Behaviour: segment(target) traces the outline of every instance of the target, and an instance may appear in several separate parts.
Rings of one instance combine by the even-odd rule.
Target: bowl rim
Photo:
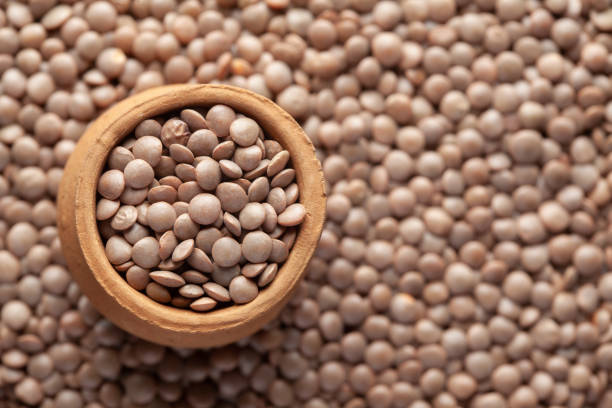
[[[299,124],[285,111],[269,99],[244,89],[226,85],[188,85],[184,84],[158,87],[141,92],[118,103],[98,117],[84,133],[65,167],[58,193],[58,229],[66,263],[82,291],[105,317],[123,329],[135,335],[157,343],[180,347],[201,347],[227,344],[253,333],[274,318],[290,298],[304,274],[320,237],[325,218],[325,184],[320,163],[316,157],[314,147]],[[307,215],[299,230],[292,250],[271,284],[264,288],[252,302],[241,305],[234,305],[210,312],[196,312],[161,304],[132,288],[107,259],[95,217],[97,182],[111,150],[143,120],[184,108],[204,107],[222,103],[254,119],[269,137],[277,141],[290,153],[300,191],[299,202],[305,206]]]

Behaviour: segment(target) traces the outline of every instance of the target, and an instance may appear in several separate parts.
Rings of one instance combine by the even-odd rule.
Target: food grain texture
[[[255,299],[260,289],[271,283],[277,273],[258,276],[265,270],[277,271],[288,257],[306,212],[304,206],[298,202],[299,192],[289,154],[277,141],[267,138],[257,122],[236,112],[226,105],[216,105],[206,109],[184,109],[177,113],[142,121],[127,138],[111,151],[97,185],[96,217],[108,260],[134,289],[141,291],[157,302],[201,312],[234,304],[245,304]]]
[[[606,0],[262,0],[149,0],[79,1],[40,0],[0,3],[0,354],[0,405],[35,407],[113,407],[495,408],[568,407],[607,408],[612,406],[612,252],[610,232],[612,169],[612,13]],[[278,318],[250,338],[213,350],[168,349],[130,336],[100,317],[69,276],[57,237],[54,202],[63,167],[85,127],[107,107],[129,95],[154,86],[180,82],[221,82],[247,88],[272,99],[299,121],[314,144],[327,181],[327,222],[305,280]],[[118,147],[99,216],[115,213],[121,180],[123,201],[139,202],[153,151],[144,147],[124,178],[125,167],[140,148]],[[166,284],[185,280],[180,296],[201,296],[203,291],[227,300],[227,287],[189,270],[178,278],[158,270],[157,279]],[[150,281],[145,268],[126,271],[126,279],[154,297],[167,297],[166,285]],[[224,178],[238,174],[229,140],[218,144],[211,158],[219,163]],[[174,162],[192,157],[178,146],[157,166],[193,176],[190,164]],[[252,262],[235,284],[274,277],[277,267]],[[283,200],[298,191],[270,186],[265,215],[282,212]],[[171,190],[161,185],[150,196],[161,198],[154,225],[162,230]],[[209,154],[212,139],[203,138],[185,146],[197,156]],[[113,241],[117,263],[134,255],[119,235]],[[152,236],[141,244],[143,253],[158,245],[174,246],[173,238]],[[144,145],[159,127],[149,122],[134,134]],[[124,209],[114,225],[120,229],[132,222],[135,212]],[[218,237],[214,231],[200,243],[207,255]],[[236,229],[243,222],[229,210],[226,229]],[[215,300],[208,295],[190,306],[206,310]],[[225,123],[212,128],[218,138],[227,138]],[[188,230],[189,219],[182,213],[174,221]],[[197,126],[197,116],[178,117],[189,126]],[[264,140],[266,153],[278,149]],[[145,220],[143,212],[136,212],[137,223]],[[191,244],[182,244],[179,260]]]

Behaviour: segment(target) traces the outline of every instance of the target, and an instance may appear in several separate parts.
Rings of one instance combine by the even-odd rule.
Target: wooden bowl
[[[118,103],[93,122],[79,141],[65,168],[58,195],[58,227],[63,250],[69,269],[83,292],[104,316],[121,328],[137,336],[156,343],[178,347],[207,347],[230,343],[253,333],[276,316],[287,302],[303,276],[315,249],[323,227],[325,212],[324,181],[320,163],[316,158],[313,146],[299,125],[289,114],[267,98],[240,88],[218,85],[172,85],[147,90]],[[132,288],[107,260],[95,217],[97,181],[110,151],[144,119],[188,107],[207,107],[216,104],[225,104],[257,121],[268,137],[275,139],[290,152],[300,191],[299,201],[306,207],[307,214],[288,258],[271,284],[262,290],[252,302],[203,313],[180,309],[158,303]]]

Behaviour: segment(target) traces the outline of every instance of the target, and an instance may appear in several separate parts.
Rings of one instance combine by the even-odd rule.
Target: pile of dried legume
[[[193,109],[183,109],[178,117],[148,119],[138,124],[133,135],[112,150],[107,160],[107,168],[99,178],[96,214],[108,259],[133,288],[143,291],[154,300],[197,311],[209,311],[220,302],[242,304],[252,301],[259,294],[259,288],[268,285],[275,277],[280,266],[287,258],[297,234],[296,228],[303,220],[306,213],[302,204],[296,202],[299,197],[298,185],[294,182],[296,172],[289,164],[290,154],[275,140],[267,139],[256,121],[242,115],[238,115],[227,105],[214,105],[205,114]]]
[[[578,407],[605,408],[612,406],[612,253],[610,232],[612,169],[612,14],[607,0],[184,0],[141,0],[87,1],[33,0],[5,2],[0,6],[0,265],[0,400],[11,406],[112,408],[129,407],[480,408]],[[54,201],[63,166],[86,125],[108,106],[134,92],[167,82],[227,82],[270,97],[299,121],[315,144],[328,184],[328,221],[305,280],[279,318],[251,337],[215,350],[190,350],[162,347],[131,337],[100,317],[68,275],[56,236]]]

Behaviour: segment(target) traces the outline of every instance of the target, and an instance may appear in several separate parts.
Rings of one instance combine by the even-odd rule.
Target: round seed
[[[240,211],[239,220],[242,229],[249,230],[254,230],[260,227],[264,223],[266,216],[266,211],[262,204],[253,202],[246,204],[244,208]]]
[[[205,129],[200,129],[191,134],[188,140],[187,144],[187,148],[196,156],[211,156],[215,148],[220,143],[217,137],[211,130]]]
[[[131,151],[121,146],[116,146],[111,152],[108,159],[108,164],[109,168],[118,170],[123,171],[126,165],[135,158]]]
[[[219,184],[215,193],[221,204],[222,209],[231,213],[235,213],[241,210],[248,202],[248,197],[244,189],[234,183],[224,182]]]
[[[213,266],[212,262],[206,253],[202,249],[198,248],[194,248],[191,254],[187,259],[187,263],[192,267],[198,270],[198,271],[205,272],[209,273],[213,271]]]
[[[164,232],[173,228],[174,223],[176,219],[176,213],[173,207],[166,202],[158,202],[150,205],[147,210],[147,223],[155,232]]]
[[[263,141],[265,149],[266,154],[266,158],[270,160],[277,154],[283,150],[283,146],[275,140],[267,139]]]
[[[181,120],[185,122],[188,126],[192,133],[201,129],[207,129],[208,127],[206,122],[204,118],[198,111],[191,109],[185,109],[181,111],[180,116]]]
[[[159,162],[157,166],[155,166],[155,171],[156,177],[161,178],[174,175],[176,168],[176,163],[170,156],[162,155]]]
[[[206,283],[208,279],[205,275],[200,272],[193,270],[189,270],[182,273],[181,276],[188,283],[199,285]]]
[[[259,163],[254,169],[247,172],[243,175],[245,179],[250,180],[252,180],[262,176],[266,174],[267,169],[269,165],[269,161],[268,159],[264,159],[260,161],[259,162]]]
[[[117,212],[120,206],[119,201],[114,200],[110,200],[103,198],[97,202],[96,207],[96,220],[101,221],[107,220],[113,217]]]
[[[237,144],[244,147],[250,146],[254,144],[258,138],[260,130],[259,125],[253,120],[249,118],[244,117],[236,119],[232,122],[229,128],[229,134],[232,140]]]
[[[156,267],[160,261],[160,244],[154,237],[144,237],[134,244],[132,251],[132,259],[136,264],[142,268],[148,269]]]
[[[186,123],[176,118],[172,118],[165,122],[161,129],[160,137],[163,145],[167,147],[171,146],[173,144],[180,144],[185,145],[187,142],[190,135],[189,129]]]
[[[184,241],[177,245],[172,254],[172,262],[180,262],[188,258],[192,253],[195,245],[193,239],[189,239]]]
[[[232,300],[233,301],[238,304],[243,304],[248,303],[255,299],[259,291],[257,285],[244,276],[237,276],[230,282],[229,287],[229,293]]]
[[[262,228],[266,233],[270,233],[276,229],[277,225],[277,220],[278,216],[273,206],[268,203],[263,203],[263,205],[266,215]]]
[[[132,205],[137,206],[143,203],[147,196],[148,190],[144,188],[142,189],[134,189],[127,187],[121,195],[120,198],[121,203],[128,205]]]
[[[211,129],[218,137],[224,138],[228,136],[230,127],[235,118],[235,113],[230,107],[223,105],[215,105],[209,109],[206,115],[206,121],[210,130]]]
[[[295,178],[295,169],[284,169],[277,174],[273,177],[270,183],[271,187],[285,187],[292,183]]]
[[[217,302],[213,299],[209,297],[203,297],[194,301],[190,304],[190,308],[196,311],[208,311],[212,309],[216,306]]]
[[[169,150],[170,156],[178,163],[192,163],[194,159],[194,155],[191,150],[187,147],[183,145],[179,144],[170,145]]]
[[[579,272],[584,275],[589,276],[595,275],[601,272],[603,267],[603,254],[600,248],[594,245],[584,244],[577,248],[573,256],[573,262]]]
[[[241,270],[241,273],[248,278],[253,278],[257,276],[261,273],[263,272],[267,265],[266,263],[258,263],[256,264],[251,263],[244,265]]]
[[[213,261],[218,265],[222,267],[230,267],[235,265],[239,262],[241,254],[241,248],[239,243],[235,240],[229,237],[224,237],[217,240],[212,247],[212,253]]]
[[[163,286],[155,282],[151,282],[147,284],[145,291],[147,295],[152,299],[158,302],[162,303],[166,303],[170,302],[171,298],[170,292]]]
[[[233,141],[224,141],[215,146],[212,152],[212,158],[218,161],[230,159],[234,153],[236,146]]]
[[[159,241],[159,256],[162,260],[167,259],[171,255],[178,244],[177,237],[173,231],[170,230],[165,232],[160,236]]]
[[[199,186],[203,189],[209,191],[215,190],[221,181],[222,177],[221,168],[218,162],[208,157],[204,157],[198,164],[196,167],[196,179]]]
[[[123,231],[128,229],[134,225],[137,221],[138,213],[136,207],[128,205],[123,205],[118,209],[116,213],[113,217],[110,225],[114,229],[118,231]]]
[[[137,290],[145,290],[150,281],[149,275],[149,271],[139,266],[134,265],[127,270],[126,275],[126,279],[128,283],[132,287]]]
[[[182,296],[176,296],[172,298],[171,303],[174,307],[180,308],[184,308],[183,309],[188,307],[192,300],[192,299],[187,298]]]
[[[242,254],[249,262],[256,263],[261,263],[266,261],[269,257],[272,250],[272,240],[269,235],[261,231],[254,231],[245,235],[242,242]],[[214,253],[214,246],[213,251]]]
[[[150,204],[145,202],[137,206],[138,215],[137,222],[142,225],[147,226],[148,226],[147,217],[148,207],[149,209]]]
[[[135,129],[134,134],[139,139],[148,135],[153,137],[159,138],[161,131],[162,126],[157,120],[151,119],[146,119],[139,124]]]
[[[177,198],[177,192],[175,188],[167,185],[161,185],[152,188],[148,191],[147,196],[147,200],[151,203],[162,201],[166,202],[171,204],[175,202]]]
[[[269,264],[264,270],[259,277],[258,282],[258,286],[261,287],[267,286],[269,284],[274,280],[278,271],[278,265],[274,263],[273,264]]]
[[[49,30],[53,30],[58,28],[68,20],[72,14],[72,10],[70,6],[64,5],[58,5],[51,8],[42,18],[41,23],[45,29]]]
[[[132,147],[132,153],[134,158],[146,161],[150,166],[155,167],[159,164],[161,159],[163,146],[161,140],[157,137],[149,135],[140,137],[134,144]]]
[[[102,174],[98,182],[97,190],[100,195],[105,198],[109,200],[115,200],[120,197],[123,192],[125,188],[126,181],[122,172],[118,170],[109,170]]]
[[[287,245],[281,240],[273,239],[272,242],[272,250],[270,254],[269,261],[276,263],[280,263],[284,262],[287,258],[289,253],[289,249]]]
[[[201,286],[193,284],[186,284],[179,289],[179,293],[184,297],[189,298],[198,298],[202,296],[203,296],[204,292],[203,288]]]
[[[109,238],[106,243],[105,248],[106,255],[108,259],[112,264],[116,265],[121,264],[130,260],[132,255],[132,246],[123,238],[116,235]]]
[[[285,168],[290,158],[289,151],[283,150],[272,157],[269,164],[267,169],[267,173],[268,177],[273,177]]]
[[[211,275],[213,281],[226,288],[227,288],[232,279],[240,274],[240,265],[235,265],[231,267],[225,268],[215,265],[213,271]]]
[[[283,212],[278,215],[278,224],[285,226],[295,226],[300,224],[304,219],[306,215],[305,208],[300,204],[292,204],[286,208]]]
[[[187,213],[184,213],[179,215],[176,219],[173,227],[173,231],[175,235],[178,239],[183,240],[191,239],[195,238],[198,233],[200,229],[199,225],[195,223]]]
[[[221,216],[222,198],[209,194],[204,193],[196,195],[189,203],[189,214],[193,221],[194,221],[201,225],[208,225],[213,223]]]
[[[136,264],[132,261],[129,261],[115,266],[115,269],[120,272],[125,272],[131,267],[135,265]]]
[[[144,237],[149,236],[150,232],[147,228],[137,223],[135,223],[132,227],[123,233],[124,238],[131,244],[134,244]]]
[[[203,285],[203,288],[207,295],[213,299],[219,302],[227,302],[231,300],[231,298],[228,290],[222,286],[216,283],[212,282],[208,282]]]
[[[292,183],[285,189],[285,193],[287,204],[288,205],[290,205],[296,203],[299,197],[299,188],[297,184],[293,183]]]
[[[185,163],[177,164],[174,170],[176,175],[184,182],[195,181],[197,178],[197,174],[194,166]]]
[[[223,235],[217,228],[212,227],[208,227],[210,228],[205,228],[199,231],[196,237],[195,242],[197,247],[210,254],[212,250],[213,243],[223,236]]]
[[[287,206],[286,201],[286,197],[285,193],[283,189],[279,187],[276,187],[271,189],[269,193],[266,201],[273,207],[277,214],[279,214],[283,212]]]
[[[248,195],[249,201],[254,202],[260,202],[264,200],[267,196],[269,192],[270,188],[268,179],[265,177],[259,177],[254,180],[251,184],[248,189]]]
[[[235,151],[232,159],[234,163],[238,165],[243,172],[247,172],[252,170],[256,168],[259,164],[262,158],[262,150],[257,146],[252,146],[248,147],[238,147]]]
[[[175,273],[168,270],[160,270],[149,273],[149,277],[153,280],[163,286],[173,288],[179,287],[185,284],[185,280],[179,275]]]
[[[181,201],[187,203],[191,201],[195,197],[199,194],[203,192],[199,185],[194,181],[187,181],[189,182],[182,183],[179,187],[177,191],[177,198]]]
[[[242,232],[240,221],[235,217],[229,213],[225,211],[223,218],[224,226],[226,227],[229,232],[235,236],[240,236]]]
[[[240,166],[236,163],[232,161],[228,160],[220,160],[219,163],[220,169],[224,176],[229,178],[234,179],[242,177],[243,172]]]
[[[174,176],[168,176],[161,178],[159,181],[160,185],[164,186],[168,186],[172,187],[176,190],[179,190],[178,189],[182,183],[182,182],[178,177]]]
[[[126,165],[124,170],[125,180],[126,184],[130,187],[134,189],[141,189],[149,185],[153,181],[154,177],[154,173],[153,169],[150,164],[141,159],[135,159],[130,162]]]

